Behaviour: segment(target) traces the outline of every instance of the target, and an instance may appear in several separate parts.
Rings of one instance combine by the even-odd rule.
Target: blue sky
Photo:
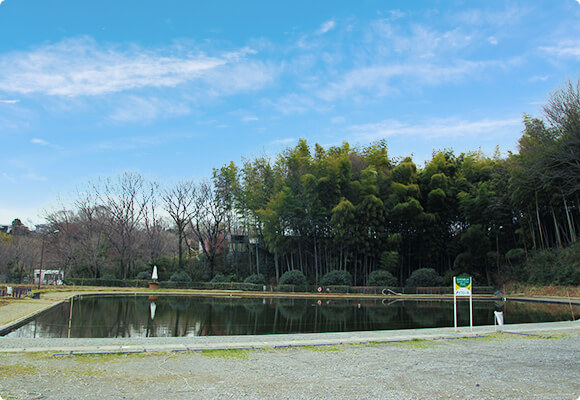
[[[434,149],[453,148],[456,153],[480,149],[491,155],[497,144],[502,152],[513,151],[521,134],[523,112],[537,116],[550,93],[569,80],[577,81],[580,71],[580,0],[520,1],[222,1],[149,1],[0,0],[0,224],[8,224],[17,217],[30,224],[41,223],[44,212],[69,199],[90,180],[116,175],[126,170],[139,172],[146,178],[166,183],[185,178],[202,179],[210,176],[212,168],[262,155],[275,155],[301,138],[326,147],[348,141],[353,147],[386,137],[392,157],[412,156],[419,166],[429,159]]]

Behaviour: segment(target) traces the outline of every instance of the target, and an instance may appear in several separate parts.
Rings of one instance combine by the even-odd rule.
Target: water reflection
[[[103,338],[112,337],[179,337],[217,335],[280,334],[291,333],[326,332],[453,327],[453,303],[440,301],[335,300],[319,299],[268,299],[170,296],[149,298],[145,296],[109,297],[80,297],[71,302],[65,303],[39,316],[31,322],[7,335],[11,337],[48,337],[52,338],[81,337]],[[566,305],[509,302],[504,305],[505,323],[544,322],[571,319],[571,309]],[[473,304],[474,325],[492,325],[496,306],[493,302],[477,302]],[[458,303],[458,326],[469,326],[469,316],[468,301]],[[580,315],[580,307],[575,306],[575,314]]]

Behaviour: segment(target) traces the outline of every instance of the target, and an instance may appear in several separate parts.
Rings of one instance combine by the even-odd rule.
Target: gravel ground
[[[577,328],[550,334],[544,332],[542,337],[508,334],[498,334],[476,338],[432,340],[417,340],[395,343],[245,350],[217,350],[189,352],[165,352],[134,354],[77,355],[55,356],[53,352],[33,353],[0,353],[0,397],[5,399],[281,399],[575,399],[580,397],[580,332]]]

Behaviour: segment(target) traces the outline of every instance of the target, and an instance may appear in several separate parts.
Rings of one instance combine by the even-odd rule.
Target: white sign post
[[[469,296],[470,318],[470,329],[473,330],[473,317],[472,294],[472,284],[471,277],[453,277],[454,307],[454,323],[455,331],[458,332],[457,321],[457,297],[465,297]]]

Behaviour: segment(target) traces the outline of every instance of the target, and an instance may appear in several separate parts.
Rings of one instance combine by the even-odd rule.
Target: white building
[[[41,282],[42,285],[62,285],[64,277],[64,271],[60,270],[48,270],[42,269],[42,273]],[[34,269],[34,283],[38,285],[40,271],[39,269]]]

